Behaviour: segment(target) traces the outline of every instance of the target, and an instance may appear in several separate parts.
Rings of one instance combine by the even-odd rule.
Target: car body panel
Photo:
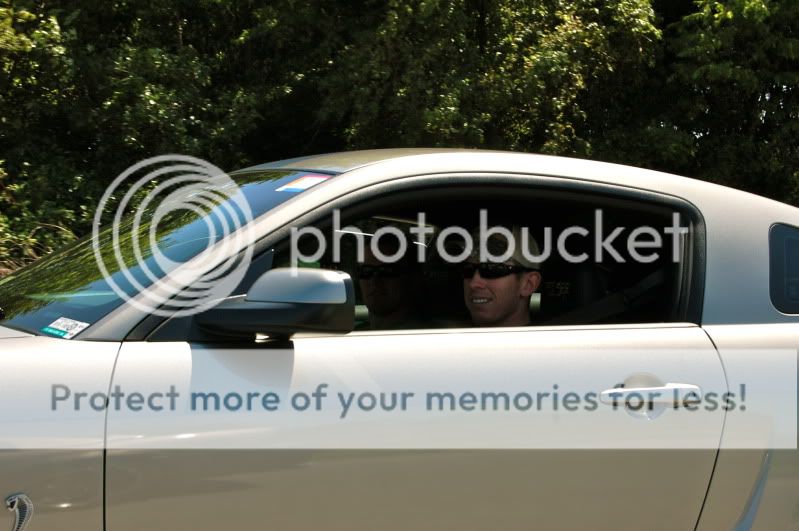
[[[697,520],[713,467],[724,416],[720,409],[707,417],[701,426],[668,419],[660,424],[606,409],[595,414],[614,427],[615,444],[656,437],[688,436],[687,444],[703,448],[686,450],[438,450],[419,448],[415,450],[368,449],[324,450],[342,432],[335,426],[309,425],[316,446],[301,438],[297,450],[276,449],[223,451],[206,449],[211,445],[248,448],[282,435],[265,411],[205,416],[195,413],[177,414],[157,423],[134,413],[110,411],[108,429],[108,529],[145,530],[153,524],[147,513],[157,514],[161,527],[176,530],[213,530],[234,519],[241,528],[307,529],[322,525],[329,529],[484,529],[499,526],[505,529],[676,529],[691,529]],[[126,388],[148,375],[146,391],[172,381],[195,390],[275,390],[281,392],[308,388],[320,381],[336,382],[345,389],[389,389],[393,383],[420,377],[457,388],[462,381],[497,381],[510,376],[530,378],[530,388],[541,389],[545,379],[570,376],[608,388],[637,372],[655,374],[666,381],[688,381],[708,388],[724,389],[724,375],[714,348],[699,326],[620,329],[616,327],[574,330],[503,329],[461,330],[456,336],[422,331],[372,333],[294,339],[295,350],[235,349],[179,343],[125,344],[121,353],[113,384]],[[414,441],[398,432],[412,433],[432,444],[441,431],[422,417],[419,425],[390,418],[356,432],[376,439],[385,430],[390,440]],[[554,424],[589,441],[597,426],[589,413],[581,417],[558,417]],[[451,429],[493,429],[466,419]],[[342,448],[358,448],[351,439]],[[573,367],[586,369],[577,376]]]
[[[0,495],[4,499],[9,495],[22,492],[30,497],[34,506],[34,521],[28,529],[45,531],[71,530],[104,531],[103,487],[104,477],[104,450],[0,450]],[[12,529],[13,513],[3,510],[0,514],[0,525],[7,529]]]
[[[711,486],[697,531],[732,530],[737,531],[754,530],[799,529],[799,516],[797,498],[799,490],[799,450],[741,450],[721,448]],[[788,324],[768,325],[710,325],[704,327],[719,351],[722,361],[739,349],[790,349],[796,351],[799,346],[799,331],[796,326]],[[724,437],[735,437],[736,425],[727,425]],[[787,396],[786,400],[799,400],[798,396]]]
[[[29,337],[33,337],[31,334],[6,327],[0,326],[0,339],[18,338]]]
[[[0,433],[5,449],[0,451],[0,493],[3,497],[19,492],[27,494],[33,501],[36,520],[33,529],[75,529],[99,531],[103,529],[103,505],[105,412],[86,411],[82,414],[66,413],[62,416],[51,411],[49,407],[51,385],[61,383],[76,389],[108,389],[120,343],[88,343],[33,336],[8,338],[16,332],[2,329],[5,339],[0,339],[0,401],[4,406],[0,414]]]

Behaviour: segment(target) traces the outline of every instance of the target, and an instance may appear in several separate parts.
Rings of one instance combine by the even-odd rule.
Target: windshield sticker
[[[328,175],[304,175],[299,178],[276,189],[277,192],[285,191],[286,192],[301,192],[330,178]]]
[[[42,332],[64,339],[71,339],[90,325],[91,324],[77,321],[63,317],[61,317],[49,325],[41,329]]]

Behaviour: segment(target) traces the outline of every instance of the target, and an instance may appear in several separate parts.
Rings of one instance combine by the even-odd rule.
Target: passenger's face
[[[464,299],[473,321],[477,326],[522,326],[529,323],[529,297],[537,288],[540,281],[540,274],[536,272],[513,273],[493,279],[483,278],[477,270],[471,277],[464,279]]]
[[[375,267],[372,271],[374,274],[368,278],[359,278],[359,283],[364,302],[370,312],[376,315],[388,315],[400,309],[409,304],[408,292],[407,275],[400,273],[401,268],[397,265],[388,264],[385,268],[380,268],[384,265],[370,253],[366,253],[364,265]],[[369,266],[364,269],[369,270]],[[385,274],[387,272],[392,274]]]

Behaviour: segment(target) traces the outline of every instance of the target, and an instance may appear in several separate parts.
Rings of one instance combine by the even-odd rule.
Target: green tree
[[[797,71],[799,4],[792,0],[401,0],[306,1],[294,0],[124,0],[78,4],[67,0],[0,0],[0,267],[21,265],[88,231],[99,196],[118,174],[143,158],[177,152],[203,157],[226,169],[286,157],[352,148],[415,146],[479,147],[580,156],[655,168],[720,182],[797,203]]]
[[[327,96],[321,113],[348,120],[346,134],[350,147],[370,147],[390,145],[455,145],[587,155],[591,152],[585,104],[587,95],[616,76],[634,76],[651,62],[660,33],[654,25],[654,13],[646,0],[593,1],[589,0],[552,0],[522,3],[499,0],[443,0],[439,1],[393,0],[332,59],[338,68],[322,81]]]
[[[695,161],[692,173],[698,177],[723,183],[794,203],[799,201],[797,182],[799,178],[799,62],[799,3],[789,0],[702,0],[697,3],[698,11],[681,20],[670,43],[677,57],[671,81],[681,95],[673,110],[671,120],[694,138]]]
[[[74,172],[69,160],[71,156],[62,139],[71,133],[60,127],[64,110],[69,104],[74,89],[72,64],[66,51],[71,36],[64,32],[54,13],[46,10],[41,3],[32,3],[26,7],[17,7],[5,0],[0,2],[0,147],[0,261],[15,266],[35,258],[56,246],[75,238],[69,227],[76,221],[76,211],[66,206],[65,197],[79,192],[84,176]]]

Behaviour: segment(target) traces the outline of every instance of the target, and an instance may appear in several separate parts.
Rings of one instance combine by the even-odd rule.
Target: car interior
[[[376,229],[393,226],[408,236],[408,241],[425,247],[425,260],[415,272],[421,283],[421,309],[425,328],[470,327],[471,323],[463,299],[463,277],[460,264],[445,260],[438,251],[442,231],[448,227],[477,228],[481,209],[487,212],[488,226],[510,223],[529,228],[544,253],[547,229],[551,231],[549,239],[550,255],[541,265],[542,284],[530,302],[531,324],[537,326],[675,322],[686,320],[684,298],[690,253],[686,251],[690,237],[681,239],[676,247],[666,228],[672,225],[674,208],[649,202],[576,193],[523,189],[467,187],[459,189],[435,189],[356,204],[342,212],[339,257],[335,260],[330,245],[334,232],[330,223],[317,223],[328,244],[322,258],[312,263],[301,263],[300,267],[319,267],[344,271],[351,275],[356,286],[356,331],[369,330],[369,311],[358,285],[357,240],[360,235],[367,247]],[[628,246],[628,238],[637,227],[650,227],[660,235],[660,245],[656,247],[652,234],[638,236],[638,242],[654,242],[648,247],[639,247],[638,252],[647,261],[636,260]],[[573,234],[564,240],[566,249],[571,256],[586,255],[579,264],[558,253],[557,239],[567,229],[574,226],[586,228],[587,235]],[[421,241],[408,230],[417,223],[419,213],[424,213],[426,226],[432,231]],[[276,248],[275,266],[290,266],[287,242]],[[313,240],[299,238],[299,246],[305,256],[312,255],[317,243]],[[607,242],[599,257],[597,247],[601,238]],[[440,246],[451,250],[450,237]],[[601,228],[597,223],[597,210],[601,212]],[[683,215],[681,225],[691,226]],[[673,248],[680,249],[675,262]]]

